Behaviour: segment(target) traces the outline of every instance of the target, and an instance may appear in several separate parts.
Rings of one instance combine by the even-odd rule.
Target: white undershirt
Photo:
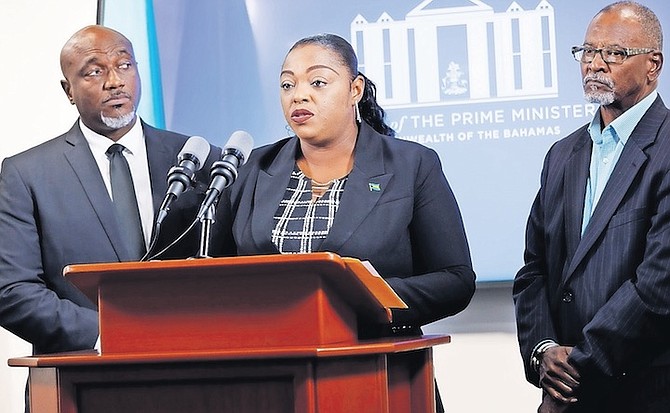
[[[141,123],[138,117],[133,128],[116,142],[125,147],[123,154],[126,158],[130,168],[139,209],[146,247],[150,240],[153,223],[154,211],[146,145]],[[93,154],[111,199],[110,164],[106,152],[114,142],[110,139],[97,133],[86,127],[80,119],[79,124],[83,134]]]

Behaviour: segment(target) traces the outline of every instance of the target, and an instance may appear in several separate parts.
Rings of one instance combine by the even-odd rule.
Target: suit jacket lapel
[[[295,165],[295,157],[299,138],[293,137],[280,149],[277,155],[267,169],[260,169],[253,197],[253,210],[251,220],[251,229],[252,237],[259,250],[268,253],[279,251],[271,240],[271,232],[274,227],[274,216],[287,188],[291,173]]]
[[[622,153],[608,181],[586,229],[566,273],[566,282],[606,228],[610,220],[617,210],[625,195],[629,190],[635,178],[649,157],[643,151],[655,141],[658,130],[665,117],[664,112],[664,105],[659,97],[638,123],[626,144]]]
[[[108,193],[96,162],[77,122],[66,135],[65,139],[72,147],[63,153],[66,158],[88,198],[119,260],[124,261],[130,258],[123,244],[114,213],[114,208],[110,197]]]
[[[586,188],[586,183],[588,178],[592,144],[588,133],[585,129],[579,140],[576,144],[571,155],[566,164],[564,173],[565,183],[563,190],[565,202],[563,206],[565,219],[567,249],[566,253],[568,257],[573,256],[581,239],[581,229],[583,217],[584,204]]]
[[[354,167],[349,176],[346,184],[344,193],[331,229],[321,248],[326,251],[337,251],[351,236],[369,214],[377,203],[387,187],[394,173],[385,173],[384,159],[380,139],[371,127],[366,124],[362,123],[355,149]]]
[[[159,131],[143,122],[142,124],[147,152],[149,170],[154,210],[154,222],[167,190],[167,179],[166,172],[178,162],[175,156],[175,151],[171,150],[167,145],[167,140],[161,139]]]

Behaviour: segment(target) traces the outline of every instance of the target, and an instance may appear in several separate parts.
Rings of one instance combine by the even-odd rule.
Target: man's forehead
[[[127,53],[132,54],[132,46],[129,40],[119,33],[111,30],[98,27],[93,27],[82,30],[73,36],[68,42],[65,48],[70,50],[70,52],[87,54],[96,53],[101,53],[105,54],[114,53],[121,49],[125,49]]]
[[[587,30],[585,37],[586,40],[592,43],[597,43],[601,45],[628,45],[636,42],[647,40],[647,34],[642,29],[638,20],[627,18],[622,19],[619,14],[611,13],[603,18],[597,18],[592,21]]]
[[[87,44],[76,44],[66,56],[66,64],[71,65],[86,65],[104,61],[106,60],[122,58],[129,58],[134,59],[132,48],[131,48],[126,44],[110,44],[91,43]]]
[[[125,57],[132,57],[132,50],[125,47],[119,46],[114,47],[104,48],[97,47],[83,48],[77,52],[86,57],[86,60],[90,60],[94,59],[97,60],[106,58]]]

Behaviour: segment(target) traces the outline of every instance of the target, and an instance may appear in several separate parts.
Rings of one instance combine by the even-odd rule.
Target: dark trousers
[[[25,389],[25,413],[30,413],[30,401],[29,386],[27,382]]]
[[[436,409],[436,413],[445,413],[445,411],[439,391],[439,389],[436,382],[435,387]]]

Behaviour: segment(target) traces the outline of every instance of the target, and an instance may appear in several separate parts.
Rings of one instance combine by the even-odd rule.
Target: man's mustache
[[[604,84],[605,85],[611,89],[615,88],[614,87],[614,82],[609,78],[600,74],[596,73],[586,75],[583,79],[583,85],[585,86],[588,82],[593,81]]]
[[[130,95],[128,93],[124,92],[118,92],[120,93],[115,93],[111,95],[104,99],[103,103],[105,103],[113,99],[115,99],[119,97],[123,97],[129,99],[131,99]]]

